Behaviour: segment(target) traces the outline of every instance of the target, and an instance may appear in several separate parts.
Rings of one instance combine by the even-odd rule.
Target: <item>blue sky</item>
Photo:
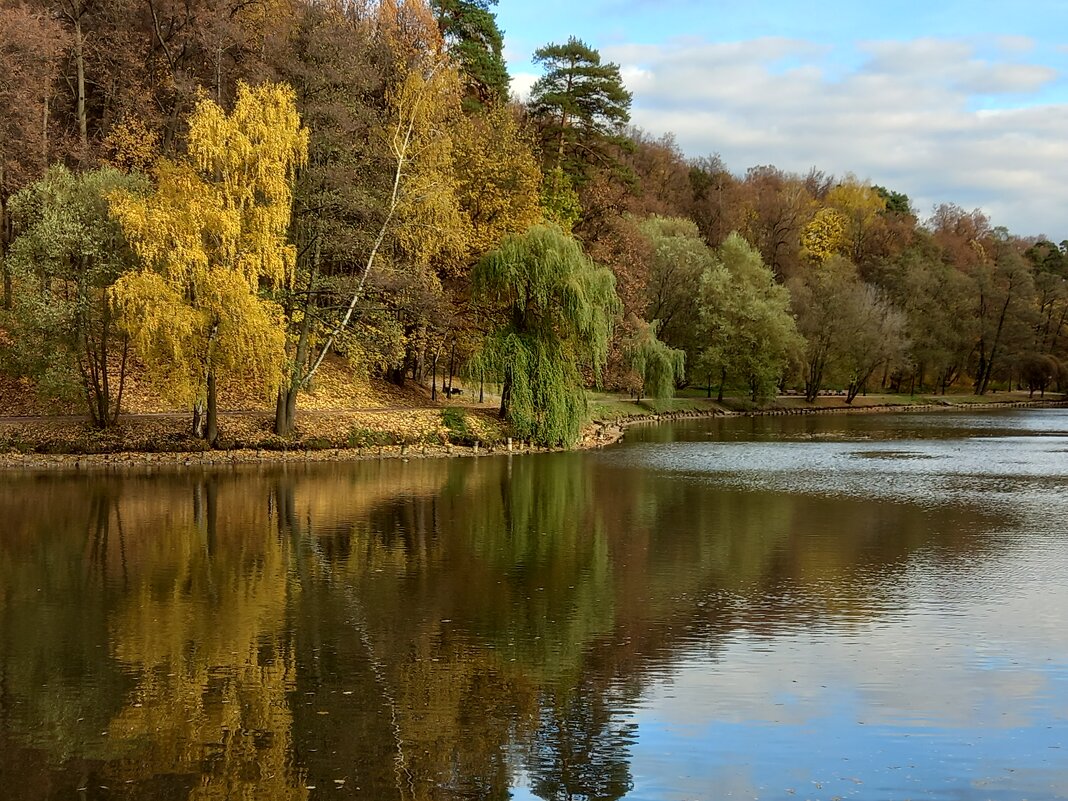
[[[874,4],[830,0],[820,3],[755,0],[749,3],[704,3],[693,0],[595,0],[587,2],[501,0],[496,9],[516,92],[523,95],[538,72],[529,59],[539,45],[577,35],[620,66],[634,97],[633,122],[653,135],[672,132],[687,156],[719,153],[736,174],[759,163],[802,172],[813,166],[841,176],[848,172],[908,194],[923,218],[941,201],[984,210],[994,222],[1022,235],[1045,234],[1056,241],[1068,238],[1068,40],[1068,2],[1047,0],[1027,2],[905,2]]]

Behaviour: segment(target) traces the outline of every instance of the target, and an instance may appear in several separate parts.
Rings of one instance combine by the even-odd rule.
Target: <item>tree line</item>
[[[968,385],[979,395],[1001,385],[1043,391],[1065,381],[1068,247],[995,228],[983,214],[946,203],[923,220],[903,193],[814,170],[801,176],[763,165],[735,175],[718,156],[686,158],[670,136],[656,138],[629,126],[631,99],[616,65],[576,38],[539,48],[534,59],[544,71],[525,101],[512,100],[492,0],[277,0],[253,5],[237,0],[1,0],[0,5],[0,247],[3,368],[57,397],[80,398],[97,426],[117,421],[131,363],[168,398],[193,410],[194,433],[215,442],[219,388],[238,387],[276,399],[275,431],[294,434],[300,397],[327,358],[347,358],[354,368],[401,383],[462,374],[470,390],[499,389],[502,411],[521,436],[549,443],[573,441],[586,411],[584,387],[596,383],[642,396],[665,396],[688,384],[762,398],[790,389],[814,399],[822,390],[942,391]]]

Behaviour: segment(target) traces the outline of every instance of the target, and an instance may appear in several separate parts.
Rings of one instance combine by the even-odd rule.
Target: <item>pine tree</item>
[[[587,162],[602,163],[611,161],[605,150],[606,142],[618,139],[630,117],[631,94],[623,85],[619,65],[612,63],[602,63],[599,52],[572,36],[566,44],[549,44],[535,51],[534,61],[544,67],[546,72],[532,87],[530,97],[531,114],[541,123],[545,161],[551,167],[560,167],[574,177],[582,177]]]
[[[432,8],[449,52],[458,62],[465,79],[464,110],[470,113],[489,106],[502,104],[508,100],[510,80],[503,56],[503,33],[498,27],[495,16],[490,10],[497,0],[432,0]]]

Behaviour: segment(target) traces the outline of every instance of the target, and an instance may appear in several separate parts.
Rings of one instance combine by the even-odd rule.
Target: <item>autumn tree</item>
[[[759,250],[765,263],[771,268],[779,280],[787,279],[796,273],[800,261],[801,241],[801,230],[812,214],[815,203],[810,187],[802,177],[786,173],[773,167],[761,166],[749,169],[742,184],[737,190],[738,202],[742,207],[743,220],[738,232]]]
[[[596,375],[604,368],[614,317],[619,307],[611,272],[590,262],[577,242],[554,227],[539,225],[520,235],[510,237],[478,263],[473,274],[474,297],[500,309],[501,320],[476,358],[487,374],[497,376],[502,388],[501,415],[512,424],[519,436],[545,444],[571,444],[577,437],[587,409],[580,368],[584,364]]]
[[[657,215],[667,217],[682,217],[693,208],[693,186],[690,180],[691,166],[672,133],[655,137],[633,126],[627,133],[625,144],[617,149],[616,156],[624,173],[619,178],[628,190],[627,210],[637,216]]]
[[[470,222],[470,232],[466,242],[467,257],[476,259],[497,245],[507,235],[521,233],[542,219],[540,200],[541,172],[529,141],[509,109],[498,105],[482,114],[459,121],[454,136],[452,160],[455,167],[457,184],[456,195],[460,207]]]
[[[35,379],[39,387],[54,396],[80,399],[96,426],[104,427],[117,421],[121,409],[129,342],[119,329],[115,305],[107,289],[121,276],[135,267],[137,261],[116,221],[109,215],[107,198],[115,191],[138,197],[147,190],[147,181],[141,176],[128,176],[110,168],[77,173],[57,165],[41,180],[21,191],[11,202],[17,235],[10,252],[13,273],[18,277],[12,333],[15,354],[24,371]]]
[[[702,236],[709,245],[715,247],[722,243],[730,233],[743,230],[745,206],[741,201],[739,181],[734,177],[718,154],[692,159],[689,166],[690,204],[686,215],[696,223]]]
[[[842,224],[842,241],[840,249],[841,254],[859,266],[866,264],[872,232],[880,220],[880,216],[886,209],[886,199],[877,189],[860,181],[855,176],[849,175],[829,190],[824,201],[826,207],[835,211]]]
[[[329,354],[344,347],[358,367],[391,368],[411,357],[413,346],[425,340],[425,326],[446,304],[441,278],[455,273],[466,255],[472,222],[460,210],[458,173],[454,168],[454,125],[459,116],[459,77],[443,50],[436,23],[420,3],[383,3],[377,8],[370,32],[372,45],[381,49],[390,71],[382,86],[382,113],[366,125],[367,140],[378,145],[348,163],[357,174],[370,177],[371,190],[346,202],[352,213],[341,233],[351,245],[328,285],[321,287],[314,309],[305,302],[289,317],[291,371],[277,406],[275,431],[286,436],[294,429],[298,393],[307,387]],[[309,246],[312,264],[329,242],[323,235],[318,213],[313,211],[315,232]]]
[[[241,381],[261,391],[274,392],[282,380],[284,341],[280,306],[261,295],[261,285],[281,286],[294,269],[295,251],[287,241],[291,213],[293,173],[306,157],[307,135],[296,112],[293,93],[289,86],[267,84],[254,88],[241,85],[233,111],[228,114],[211,100],[202,99],[189,123],[189,163],[161,162],[156,171],[156,191],[144,199],[125,193],[115,195],[111,207],[144,264],[143,268],[118,280],[113,297],[122,310],[125,325],[156,379],[174,399],[193,404],[193,434],[214,443],[217,437],[217,380]]]
[[[12,226],[8,216],[8,201],[16,191],[42,175],[49,161],[48,111],[53,82],[57,69],[57,47],[62,41],[62,34],[57,25],[42,14],[34,14],[24,7],[0,6],[0,269],[3,275],[3,307],[10,310],[13,298],[12,278],[6,260],[7,252],[12,236]]]
[[[821,208],[803,228],[801,234],[802,255],[807,259],[817,264],[822,264],[836,254],[841,254],[846,247],[848,221],[841,212],[833,208]]]
[[[870,380],[881,368],[885,372],[903,365],[908,345],[905,332],[906,320],[904,314],[873,286],[859,282],[847,284],[837,311],[843,333],[835,363],[838,373],[846,387],[846,404],[851,403],[860,392],[866,389]]]
[[[534,61],[545,69],[545,73],[532,87],[529,101],[531,115],[540,125],[546,164],[551,168],[559,167],[572,178],[585,176],[585,164],[605,165],[609,160],[605,144],[619,137],[630,116],[631,93],[624,88],[618,64],[602,63],[599,52],[572,36],[566,44],[549,44],[535,51]]]
[[[363,261],[387,212],[384,207],[390,186],[390,159],[382,131],[386,125],[385,48],[375,37],[374,20],[318,4],[301,6],[295,19],[289,49],[275,53],[274,69],[294,87],[301,116],[309,130],[309,155],[307,164],[298,173],[294,193],[294,217],[291,232],[297,254],[296,268],[279,294],[287,325],[287,375],[276,401],[276,433],[291,434],[299,392],[306,384],[309,358],[324,330],[336,320],[333,308],[340,306],[353,280],[354,265]]]

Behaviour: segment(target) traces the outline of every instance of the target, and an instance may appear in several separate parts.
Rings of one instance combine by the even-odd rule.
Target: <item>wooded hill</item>
[[[287,437],[297,424],[299,399],[327,357],[344,356],[360,371],[400,383],[459,372],[470,389],[497,387],[504,413],[520,436],[547,443],[572,442],[585,413],[584,384],[664,397],[687,383],[764,398],[790,387],[814,399],[821,389],[913,391],[967,387],[980,395],[999,385],[1043,391],[1067,380],[1068,248],[995,228],[983,214],[946,203],[923,220],[902,192],[812,170],[803,176],[760,165],[737,175],[717,157],[686,158],[670,136],[655,138],[629,127],[630,97],[615,66],[578,40],[546,45],[535,55],[544,72],[525,102],[511,101],[492,0],[354,0],[347,2],[200,0],[0,0],[0,257],[3,279],[0,355],[5,373],[31,378],[40,393],[81,398],[96,425],[109,426],[121,413],[125,371],[134,361],[169,401],[194,409],[194,431],[214,442],[219,390],[236,388],[276,398],[276,432]]]

